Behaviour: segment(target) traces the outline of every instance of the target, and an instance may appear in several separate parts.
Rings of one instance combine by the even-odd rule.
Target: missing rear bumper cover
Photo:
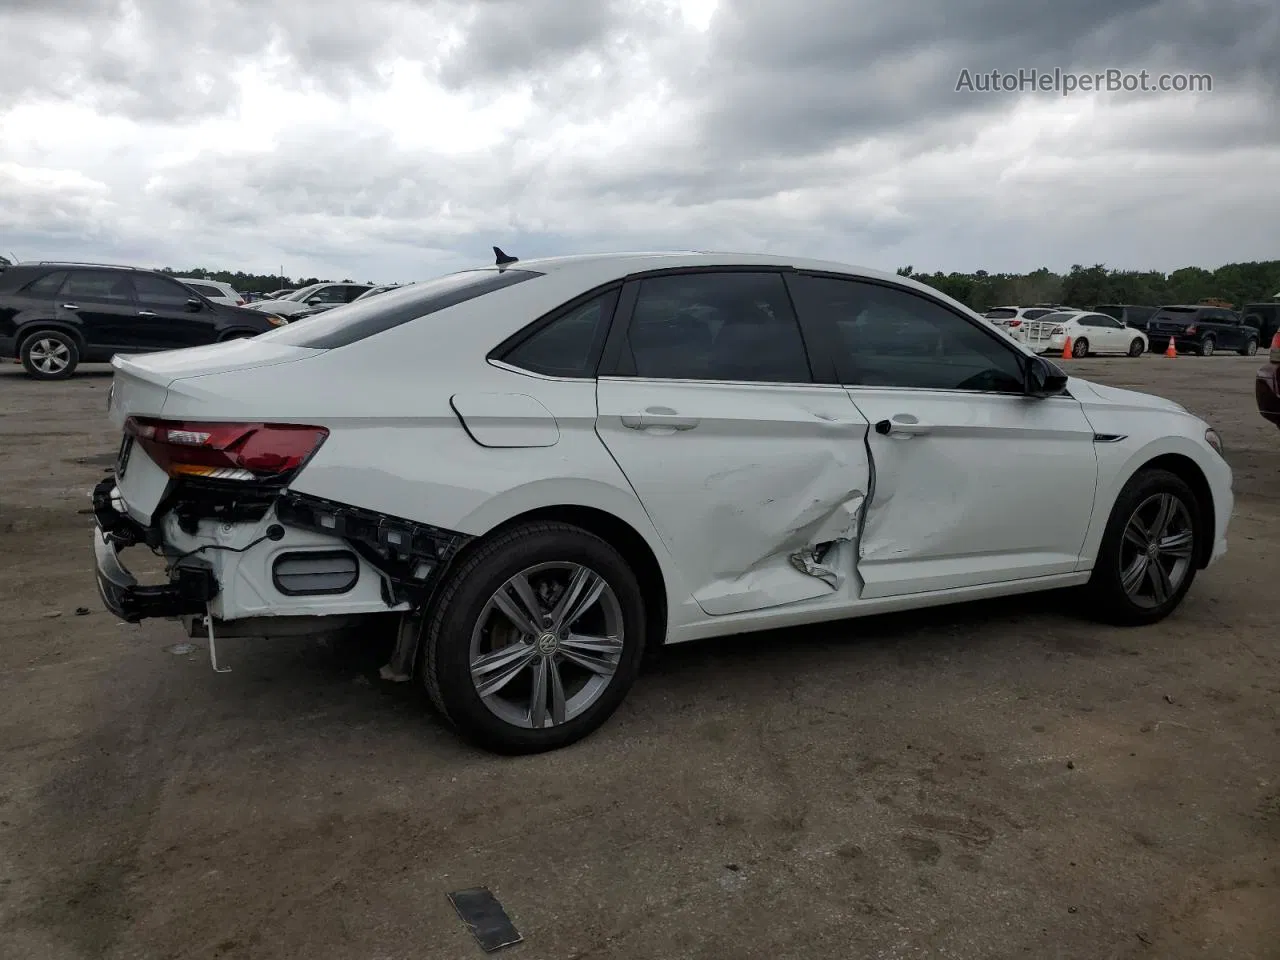
[[[276,514],[281,523],[303,529],[327,534],[344,540],[369,563],[384,574],[390,585],[388,604],[395,605],[406,601],[418,606],[424,602],[439,574],[471,538],[467,535],[288,490],[276,501]]]

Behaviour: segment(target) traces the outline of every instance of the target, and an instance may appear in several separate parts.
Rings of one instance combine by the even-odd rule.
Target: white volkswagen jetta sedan
[[[105,605],[122,619],[181,618],[193,636],[221,637],[313,632],[385,618],[400,631],[388,678],[417,677],[460,732],[489,749],[522,753],[567,745],[603,724],[633,685],[644,653],[662,644],[1052,588],[1081,588],[1088,612],[1121,624],[1153,624],[1178,607],[1199,571],[1224,553],[1233,481],[1214,430],[1174,402],[1069,377],[954,300],[910,279],[833,263],[765,256],[676,253],[577,256],[520,262],[499,253],[497,264],[402,288],[245,341],[116,360],[109,414],[124,432],[116,469],[94,491],[96,574]],[[123,565],[120,550],[141,543],[169,557],[167,581],[144,586]]]

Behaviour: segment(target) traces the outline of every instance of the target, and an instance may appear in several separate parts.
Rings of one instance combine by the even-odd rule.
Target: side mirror
[[[1044,398],[1059,395],[1067,388],[1068,376],[1057,367],[1039,356],[1033,356],[1028,358],[1025,370],[1024,391],[1028,397]]]
[[[315,306],[320,304],[323,302],[321,297],[317,296],[314,296],[305,301],[309,305]]]
[[[191,298],[186,301],[185,307],[188,312],[197,312],[201,310],[203,306],[202,301],[197,298]]]

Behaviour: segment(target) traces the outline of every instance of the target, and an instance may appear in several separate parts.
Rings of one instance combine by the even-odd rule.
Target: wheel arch
[[[29,320],[17,329],[15,337],[14,348],[15,355],[20,357],[23,346],[31,337],[41,332],[53,331],[65,334],[71,338],[75,343],[79,352],[83,355],[86,349],[86,343],[81,331],[71,324],[55,319],[45,320]]]

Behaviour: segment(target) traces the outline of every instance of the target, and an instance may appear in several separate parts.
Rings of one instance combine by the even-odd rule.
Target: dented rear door
[[[704,612],[714,615],[733,614],[831,595],[845,587],[853,570],[852,544],[870,477],[865,441],[868,424],[839,387],[676,382],[620,378],[599,379],[597,432],[626,476]]]

